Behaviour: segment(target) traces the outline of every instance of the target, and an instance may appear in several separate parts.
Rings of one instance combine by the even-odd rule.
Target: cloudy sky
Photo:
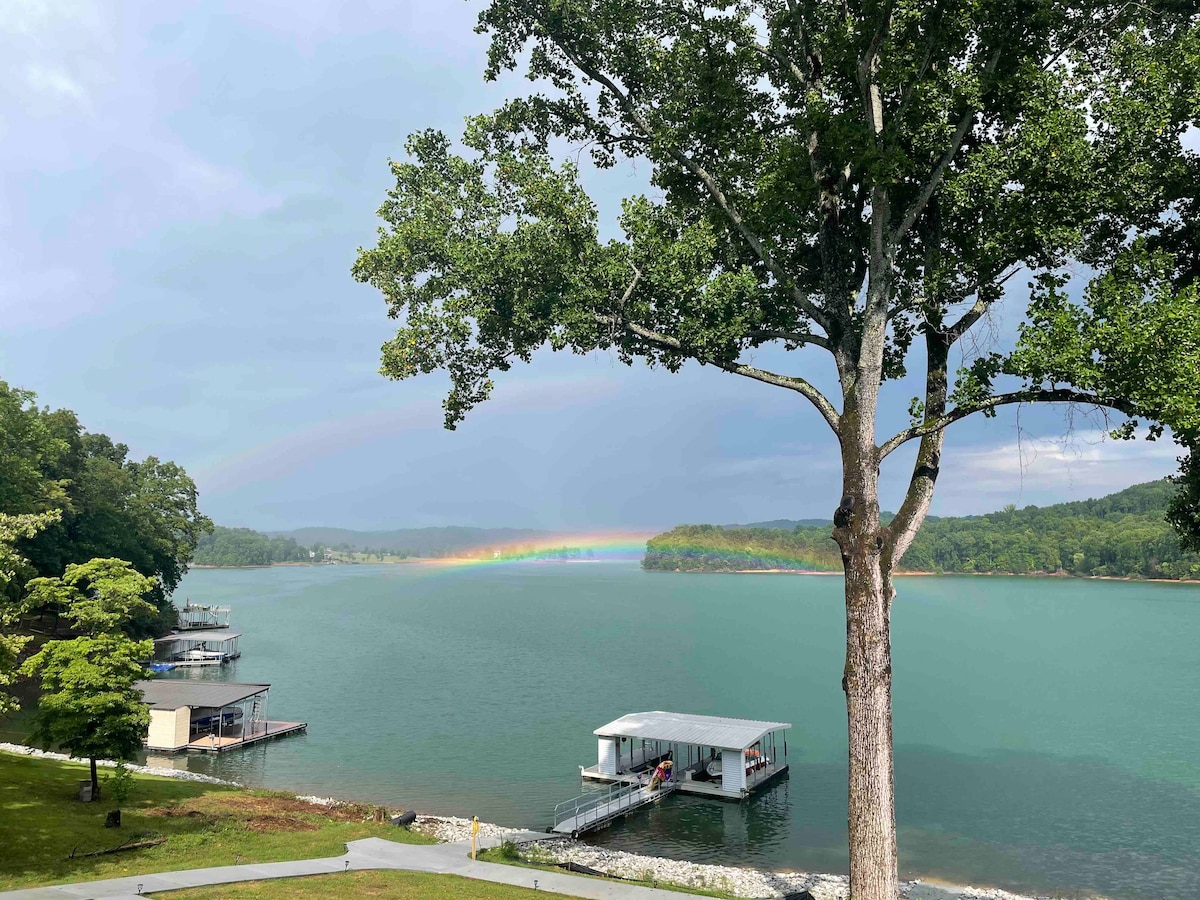
[[[387,157],[401,155],[406,134],[431,125],[457,134],[464,116],[492,108],[521,82],[487,85],[481,78],[484,44],[471,30],[478,4],[443,0],[106,3],[89,0],[6,0],[0,32],[0,378],[37,391],[43,403],[75,409],[87,427],[128,443],[136,454],[175,459],[197,478],[205,510],[220,523],[272,528],[324,525],[365,528],[460,524],[556,528],[637,527],[827,515],[836,503],[839,481],[833,440],[816,414],[784,392],[693,365],[677,376],[625,367],[609,356],[544,356],[500,379],[494,399],[455,432],[441,430],[442,376],[392,384],[377,374],[378,350],[390,328],[380,296],[348,275],[358,246],[373,242],[374,213],[388,185]],[[1175,457],[1170,445],[1112,443],[1097,422],[1028,409],[958,426],[952,436],[935,512],[953,514],[1097,495],[1170,472]],[[639,190],[645,174],[631,169],[589,178],[608,222],[622,195]],[[884,506],[897,505],[910,458],[899,454],[885,474]],[[914,385],[894,385],[885,426],[900,427]],[[829,372],[821,360],[767,359],[828,384]],[[999,334],[1012,334],[1016,312],[1006,311],[995,324]]]

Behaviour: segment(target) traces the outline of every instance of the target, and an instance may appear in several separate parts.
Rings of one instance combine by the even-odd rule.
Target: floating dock
[[[219,753],[242,748],[256,743],[281,737],[306,730],[306,723],[296,722],[268,721],[259,721],[254,729],[244,735],[236,726],[219,735],[211,732],[190,742],[184,749],[207,753]]]
[[[667,794],[678,792],[736,801],[743,800],[788,770],[786,732],[791,723],[752,720],[657,711],[628,714],[593,731],[598,739],[598,761],[594,766],[579,767],[582,778],[612,783],[613,789],[585,794],[555,807],[553,831],[576,836],[599,828],[635,810],[645,808]],[[651,773],[662,761],[671,761],[671,779],[652,792],[648,790]]]

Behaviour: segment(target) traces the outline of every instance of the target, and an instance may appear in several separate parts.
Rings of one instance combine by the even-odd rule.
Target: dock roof
[[[626,737],[731,749],[745,749],[751,747],[769,733],[790,728],[790,723],[764,721],[657,711],[627,714],[595,730],[593,734],[606,737]]]
[[[200,630],[180,632],[174,632],[163,637],[155,639],[156,644],[184,641],[200,642],[205,641],[228,641],[242,636],[241,632],[223,630]]]
[[[220,708],[237,703],[269,689],[270,684],[233,683],[172,679],[157,679],[136,681],[135,686],[152,709],[172,710],[186,706],[191,707]]]

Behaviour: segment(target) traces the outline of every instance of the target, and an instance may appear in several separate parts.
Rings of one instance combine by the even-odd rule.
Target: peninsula
[[[1165,479],[1137,485],[1098,499],[1019,509],[1013,506],[982,516],[929,518],[901,562],[899,572],[960,574],[1049,574],[1093,577],[1200,580],[1200,554],[1184,551],[1164,515],[1175,487]],[[797,572],[841,572],[837,546],[830,537],[832,523],[778,520],[742,526],[683,525],[649,539],[642,565],[646,570],[696,572],[782,571]]]

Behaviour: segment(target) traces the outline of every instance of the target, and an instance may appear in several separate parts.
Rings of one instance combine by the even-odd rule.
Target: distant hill
[[[270,532],[271,536],[294,539],[299,545],[310,546],[317,545],[335,550],[390,551],[399,556],[438,557],[450,555],[453,551],[513,543],[548,536],[549,532],[530,529],[500,528],[481,528],[450,526],[380,531],[361,531],[333,528],[312,527],[283,532]]]
[[[777,519],[768,521],[743,524],[733,524],[722,526],[726,529],[764,529],[792,531],[799,527],[831,527],[831,519],[805,519],[797,520]]]
[[[1175,489],[1166,479],[1133,486],[1106,497],[1017,510],[1014,506],[983,516],[929,518],[902,560],[901,570],[955,573],[1055,573],[1085,576],[1200,579],[1200,555],[1183,551],[1164,514]],[[801,571],[840,570],[840,560],[827,522],[813,527],[802,520],[789,529],[752,526],[683,525],[649,540],[642,567],[651,570],[684,571],[728,571],[778,569]]]

